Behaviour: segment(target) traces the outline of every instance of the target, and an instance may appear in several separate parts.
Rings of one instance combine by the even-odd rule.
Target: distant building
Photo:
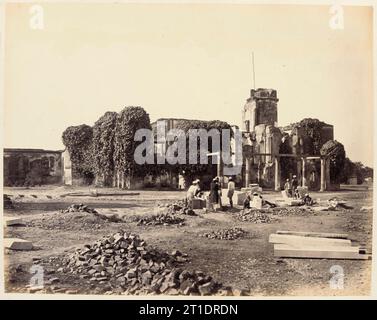
[[[3,152],[4,160],[4,186],[30,186],[48,184],[58,184],[63,182],[63,174],[62,151],[57,151],[38,149],[27,149],[5,148]]]
[[[242,118],[244,161],[242,176],[244,185],[247,186],[252,183],[257,183],[261,186],[280,190],[284,180],[296,175],[301,183],[311,189],[320,189],[324,190],[330,188],[329,166],[326,159],[322,159],[318,154],[314,155],[307,150],[312,142],[308,136],[304,128],[297,126],[289,126],[282,128],[278,127],[278,117],[277,106],[278,100],[276,90],[270,89],[259,88],[256,90],[252,89],[243,109]],[[321,138],[318,142],[318,148],[328,141],[333,139],[333,126],[321,122],[321,126],[317,135]],[[283,165],[286,170],[280,171]]]

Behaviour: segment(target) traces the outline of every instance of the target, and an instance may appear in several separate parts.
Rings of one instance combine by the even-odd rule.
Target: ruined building
[[[329,164],[328,160],[320,157],[319,151],[323,144],[329,140],[333,140],[333,126],[314,119],[306,119],[317,125],[312,131],[317,139],[310,135],[303,123],[294,124],[283,128],[278,126],[278,100],[276,90],[260,88],[256,90],[252,89],[242,112],[242,129],[244,162],[242,173],[243,186],[248,186],[252,183],[256,183],[263,187],[272,188],[279,190],[283,187],[285,179],[291,179],[295,174],[301,184],[313,190],[319,189],[325,190],[330,188]]]
[[[63,168],[62,151],[57,151],[38,149],[27,149],[5,148],[4,151],[4,186],[31,186],[49,184],[58,184],[63,182]]]

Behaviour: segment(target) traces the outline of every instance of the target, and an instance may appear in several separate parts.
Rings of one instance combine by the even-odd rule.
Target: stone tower
[[[250,96],[247,100],[243,110],[242,122],[242,127],[243,131],[250,132],[254,131],[256,126],[262,124],[274,126],[277,126],[277,105],[278,99],[276,90],[263,88],[259,88],[256,90],[252,89],[250,92]]]

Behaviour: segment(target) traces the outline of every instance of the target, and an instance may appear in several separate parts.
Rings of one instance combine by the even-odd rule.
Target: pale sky
[[[256,87],[275,88],[278,93],[278,123],[282,126],[310,116],[334,125],[335,139],[343,143],[350,159],[372,166],[373,106],[372,63],[372,9],[367,7],[344,7],[344,30],[334,30],[329,27],[330,14],[328,6],[297,6],[293,5],[267,6],[224,4],[147,4],[42,4],[44,15],[44,28],[36,31],[30,28],[30,4],[6,4],[5,52],[5,78],[4,147],[62,149],[61,134],[67,126],[85,123],[91,125],[107,111],[120,111],[125,105],[140,105],[149,113],[152,121],[162,117],[208,119],[217,119],[240,125],[242,108],[252,86],[251,52],[255,54]]]

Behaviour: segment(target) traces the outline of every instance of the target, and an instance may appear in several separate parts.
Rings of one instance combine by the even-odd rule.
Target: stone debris
[[[124,220],[116,214],[109,215],[107,214],[102,214],[95,209],[93,208],[88,207],[88,206],[81,203],[82,204],[74,204],[70,205],[67,209],[63,210],[61,210],[61,214],[62,213],[83,212],[90,213],[104,220],[107,220],[113,222],[121,222]]]
[[[3,194],[3,208],[6,209],[14,209],[14,205],[13,202],[9,196],[5,194]]]
[[[276,217],[285,216],[304,216],[313,215],[317,214],[313,207],[300,206],[302,207],[280,207],[265,209],[260,209],[260,210],[253,208],[249,209],[245,209],[237,213],[236,214],[236,218],[241,221],[245,221],[257,223],[270,223],[275,221]]]
[[[310,214],[316,214],[313,209],[313,207],[310,207],[302,206],[300,207],[291,207],[275,208],[269,211],[270,212],[274,215],[279,216],[306,216]]]
[[[175,249],[171,254],[148,246],[144,240],[140,239],[138,235],[121,231],[113,235],[101,239],[92,244],[87,244],[82,248],[78,249],[72,254],[62,257],[50,258],[48,262],[57,267],[62,266],[56,271],[71,275],[76,275],[90,283],[92,287],[101,288],[106,291],[106,294],[117,293],[137,295],[142,294],[187,295],[212,295],[226,289],[209,276],[200,271],[189,271],[182,268],[181,264],[188,261],[187,255]],[[54,283],[59,281],[54,279]]]
[[[354,208],[352,207],[347,205],[346,202],[346,201],[339,199],[335,197],[328,200],[328,211],[334,211],[338,209],[342,210],[343,209],[350,210]]]
[[[95,209],[89,207],[83,204],[71,204],[67,209],[61,210],[62,213],[77,212],[98,213]]]
[[[222,229],[215,231],[203,234],[200,236],[212,239],[231,240],[239,239],[240,238],[244,237],[247,233],[246,231],[241,228],[235,227],[234,228],[226,229]]]
[[[236,219],[241,220],[239,221],[244,221],[256,223],[270,223],[274,221],[274,218],[270,216],[261,210],[249,209],[244,209],[246,210],[242,210],[235,215]]]
[[[365,206],[361,207],[360,211],[363,212],[368,211],[372,211],[373,210],[373,206]]]
[[[179,200],[172,203],[166,204],[158,204],[159,207],[163,207],[166,208],[166,213],[173,214],[179,214],[195,216],[196,215],[195,211],[188,207],[187,206],[185,201],[183,200]]]
[[[163,226],[172,225],[177,225],[181,226],[185,224],[184,223],[185,219],[169,213],[161,213],[159,214],[141,218],[142,219],[138,220],[137,225],[147,225],[145,226],[154,225],[165,225]]]
[[[28,227],[36,227],[47,230],[65,230],[70,231],[93,230],[100,229],[106,226],[110,221],[103,218],[99,215],[85,212],[72,212],[66,213],[59,212],[55,213],[43,214],[40,218],[25,222]]]

